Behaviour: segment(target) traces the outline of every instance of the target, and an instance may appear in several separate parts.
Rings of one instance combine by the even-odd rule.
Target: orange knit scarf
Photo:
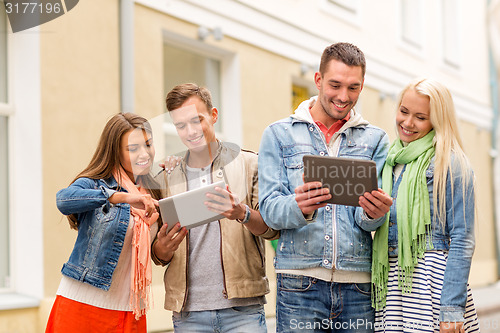
[[[150,291],[152,276],[150,245],[150,226],[157,220],[159,215],[155,212],[151,217],[145,217],[145,210],[136,208],[130,206],[132,216],[134,220],[132,243],[132,255],[130,305],[136,319],[145,314],[150,307],[151,298]],[[130,179],[123,169],[120,167],[119,171],[115,170],[112,174],[122,188],[127,190],[129,194],[139,195],[144,194],[148,194],[148,191],[142,187],[138,188]]]

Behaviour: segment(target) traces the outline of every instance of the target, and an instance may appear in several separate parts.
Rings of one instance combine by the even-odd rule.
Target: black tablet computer
[[[328,187],[332,196],[327,203],[354,206],[359,206],[359,197],[365,193],[378,189],[376,163],[371,160],[366,160],[325,156],[306,155],[303,157],[304,169],[304,182],[321,181],[324,187]]]

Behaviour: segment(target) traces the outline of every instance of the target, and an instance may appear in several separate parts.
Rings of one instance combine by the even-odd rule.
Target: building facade
[[[472,286],[483,286],[497,281],[498,273],[494,210],[492,139],[494,128],[494,109],[491,101],[490,70],[486,24],[471,24],[485,21],[488,1],[442,0],[274,0],[85,0],[59,18],[27,31],[12,33],[2,7],[0,19],[0,263],[0,332],[42,332],[59,284],[61,266],[68,258],[76,236],[55,206],[55,193],[68,184],[90,159],[105,122],[115,113],[131,111],[160,122],[155,140],[158,160],[182,150],[172,125],[163,119],[165,94],[176,84],[193,81],[209,87],[222,117],[216,129],[220,137],[249,149],[258,150],[261,134],[267,125],[290,114],[299,101],[316,94],[313,78],[323,49],[334,42],[347,41],[360,47],[368,58],[365,86],[357,107],[366,119],[387,131],[391,139],[395,138],[394,114],[399,91],[415,77],[432,76],[448,86],[454,97],[466,152],[472,162],[477,178],[478,214],[477,243],[470,280]],[[148,327],[151,332],[172,328],[170,314],[163,309],[163,270],[155,266],[153,277],[154,309],[148,315]],[[269,317],[274,314],[275,285],[271,249],[267,249],[267,267],[273,288],[265,309]]]

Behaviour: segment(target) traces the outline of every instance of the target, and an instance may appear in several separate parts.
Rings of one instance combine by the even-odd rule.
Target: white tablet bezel
[[[205,194],[212,193],[216,194],[215,187],[226,188],[226,183],[222,180],[217,182],[195,189],[181,193],[159,200],[159,206],[163,222],[168,224],[167,232],[178,222],[180,222],[181,226],[189,230],[189,229],[224,218],[224,216],[215,212],[211,211],[205,206],[204,202],[209,201]]]

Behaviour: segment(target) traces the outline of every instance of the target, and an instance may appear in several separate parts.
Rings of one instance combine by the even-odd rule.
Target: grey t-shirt
[[[245,306],[257,304],[265,304],[265,296],[248,298],[227,299],[224,294],[224,280],[221,258],[221,244],[220,221],[216,221],[191,229],[189,233],[188,285],[187,300],[183,311],[200,311],[221,309],[239,306]],[[194,189],[211,184],[211,165],[203,168],[195,168],[187,167],[188,189]]]

